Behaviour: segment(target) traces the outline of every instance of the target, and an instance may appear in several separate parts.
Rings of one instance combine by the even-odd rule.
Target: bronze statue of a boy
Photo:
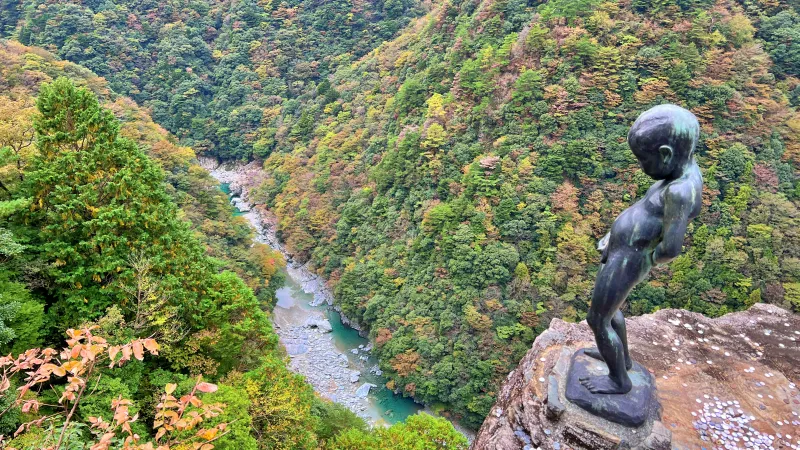
[[[601,266],[597,276],[587,320],[595,336],[597,349],[585,350],[586,355],[605,361],[609,371],[609,376],[587,376],[580,379],[581,384],[593,394],[626,394],[631,390],[632,384],[627,372],[633,366],[628,349],[625,323],[620,308],[633,288],[645,279],[653,266],[671,261],[680,254],[688,223],[700,213],[702,199],[702,176],[693,155],[699,136],[699,122],[691,112],[675,105],[666,104],[651,108],[638,117],[628,134],[628,143],[644,172],[656,181],[642,198],[619,215],[614,222],[609,233],[599,242],[598,249],[602,251]]]

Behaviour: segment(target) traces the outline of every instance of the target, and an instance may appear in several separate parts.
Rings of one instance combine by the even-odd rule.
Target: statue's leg
[[[608,394],[623,394],[629,392],[632,385],[626,369],[623,345],[621,339],[611,325],[611,315],[599,316],[589,318],[594,332],[598,349],[609,370],[609,376],[594,376],[581,378],[580,382],[592,393]]]
[[[627,335],[625,323],[623,315],[619,309],[611,320],[611,325],[621,340],[623,347],[625,358],[626,369],[631,371],[632,365],[632,361],[630,357],[627,339]],[[584,354],[593,358],[604,361],[597,347],[585,349]]]
[[[631,388],[631,381],[627,374],[626,361],[626,344],[616,330],[612,323],[630,291],[642,278],[642,263],[640,254],[632,252],[621,252],[610,256],[608,262],[601,267],[596,280],[592,301],[587,320],[594,333],[599,352],[609,369],[609,376],[582,377],[581,382],[591,393],[622,394],[629,392]],[[624,319],[620,317],[622,323],[624,333]]]
[[[626,370],[630,370],[632,367],[632,361],[629,352],[627,337],[627,332],[624,317],[621,311],[619,308],[611,321],[611,325],[619,337],[623,347]]]

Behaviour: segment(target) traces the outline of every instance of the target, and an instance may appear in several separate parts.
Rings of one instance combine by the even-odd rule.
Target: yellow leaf
[[[214,438],[217,434],[218,430],[216,428],[212,428],[207,430],[202,430],[198,432],[198,436],[207,441],[214,439]]]
[[[170,383],[166,385],[165,390],[166,394],[170,395],[171,394],[174,392],[177,387],[177,385],[173,383]]]
[[[82,367],[82,364],[78,361],[68,361],[62,365],[61,369],[72,373],[77,373],[78,369]]]

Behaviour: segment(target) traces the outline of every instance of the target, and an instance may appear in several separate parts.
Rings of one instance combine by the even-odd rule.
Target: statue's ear
[[[674,153],[672,147],[668,145],[663,145],[659,147],[659,153],[663,163],[664,164],[666,165],[670,163]]]

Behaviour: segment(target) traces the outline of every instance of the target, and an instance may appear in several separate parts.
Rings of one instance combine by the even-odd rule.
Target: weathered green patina
[[[586,349],[585,355],[604,361],[609,369],[607,374],[592,374],[587,372],[577,380],[587,394],[602,395],[614,394],[627,395],[633,386],[629,372],[634,366],[629,353],[624,318],[620,309],[632,289],[645,279],[654,265],[668,263],[680,254],[688,223],[699,214],[701,206],[702,176],[693,155],[699,136],[699,123],[692,113],[678,106],[666,104],[654,107],[640,115],[633,125],[628,135],[628,143],[644,172],[656,181],[643,197],[616,218],[609,233],[601,240],[598,247],[602,252],[601,267],[598,273],[587,320],[595,336],[597,349]],[[608,402],[594,402],[599,408],[591,412],[608,413],[608,409],[601,406]],[[637,398],[651,398],[640,393]],[[637,416],[630,411],[629,417]]]

